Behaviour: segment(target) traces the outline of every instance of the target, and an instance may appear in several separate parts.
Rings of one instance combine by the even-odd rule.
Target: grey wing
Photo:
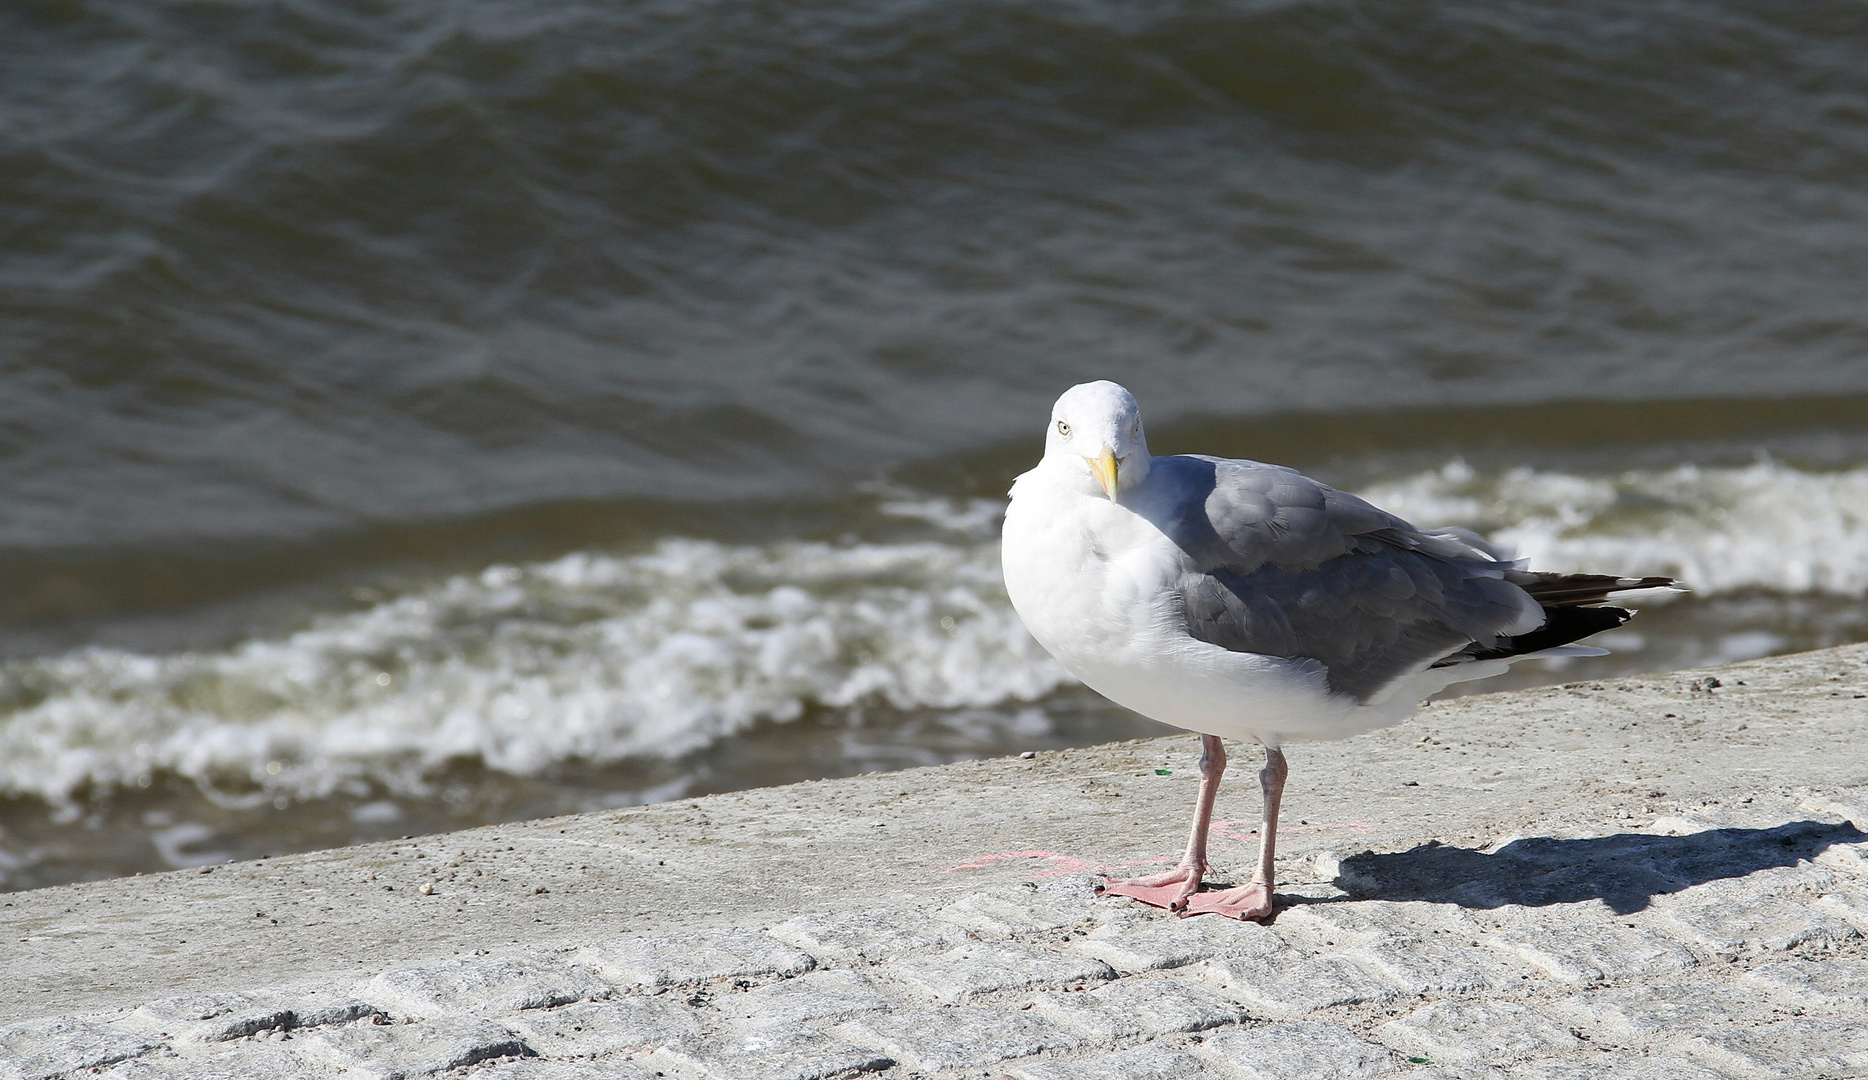
[[[1325,666],[1331,689],[1367,701],[1391,683],[1475,642],[1488,646],[1501,637],[1541,626],[1544,612],[1525,590],[1506,578],[1514,568],[1467,533],[1426,533],[1364,501],[1281,467],[1222,459],[1181,457],[1156,459],[1156,466],[1168,466],[1173,497],[1164,503],[1156,522],[1187,556],[1177,588],[1188,631],[1194,638],[1235,651],[1317,660]]]

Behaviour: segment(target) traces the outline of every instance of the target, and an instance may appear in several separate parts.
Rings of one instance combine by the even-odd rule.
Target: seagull
[[[1099,889],[1188,916],[1208,912],[1248,921],[1271,914],[1276,830],[1287,767],[1285,742],[1346,738],[1403,721],[1431,696],[1456,683],[1491,677],[1526,657],[1606,654],[1576,641],[1627,622],[1632,612],[1603,604],[1615,592],[1674,587],[1672,578],[1531,572],[1468,530],[1422,529],[1357,498],[1278,465],[1197,455],[1150,456],[1136,399],[1116,382],[1098,381],[1073,386],[1053,406],[1041,462],[1015,480],[1003,525],[1002,564],[1008,596],[1033,637],[1083,683],[1129,710],[1201,734],[1200,781],[1189,842],[1179,866],[1163,875],[1108,881]],[[1223,738],[1255,741],[1265,748],[1266,764],[1259,775],[1265,804],[1256,871],[1247,885],[1202,892],[1212,808],[1227,762]]]

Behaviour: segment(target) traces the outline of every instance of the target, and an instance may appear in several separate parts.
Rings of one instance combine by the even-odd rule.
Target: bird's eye
[[[1056,428],[1060,436],[1068,437],[1070,430],[1069,424],[1062,420],[1057,421]]]

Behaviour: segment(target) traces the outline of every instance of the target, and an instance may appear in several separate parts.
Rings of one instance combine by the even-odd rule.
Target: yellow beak
[[[1110,447],[1105,446],[1098,458],[1086,458],[1092,471],[1100,483],[1110,501],[1114,503],[1117,499],[1118,487],[1118,463]]]

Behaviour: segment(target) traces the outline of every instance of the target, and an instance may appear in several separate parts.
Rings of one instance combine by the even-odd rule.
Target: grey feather
[[[1474,643],[1489,647],[1500,638],[1534,629],[1544,621],[1541,606],[1507,576],[1516,569],[1473,535],[1454,531],[1424,532],[1354,496],[1332,489],[1291,469],[1254,462],[1191,456],[1154,457],[1152,468],[1169,472],[1146,487],[1167,497],[1139,500],[1132,508],[1152,520],[1185,554],[1177,593],[1188,631],[1196,639],[1234,651],[1316,660],[1326,668],[1330,689],[1367,701],[1388,685]]]

